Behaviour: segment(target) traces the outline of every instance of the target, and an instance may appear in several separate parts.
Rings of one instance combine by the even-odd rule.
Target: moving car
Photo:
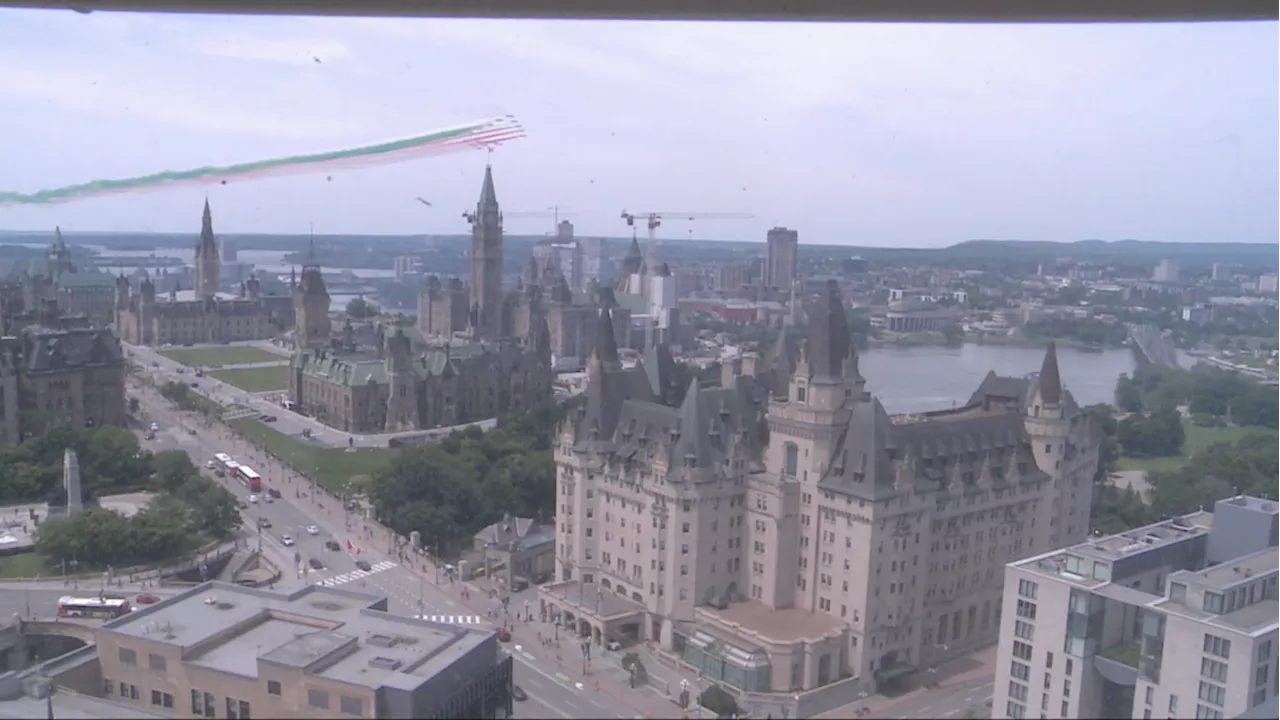
[[[294,546],[295,542],[292,537],[288,534],[283,534],[281,537],[281,542],[287,547]]]
[[[611,651],[617,651],[621,649],[621,643],[616,639],[610,639],[606,645],[607,649]]]
[[[162,599],[158,596],[150,593],[140,593],[135,598],[135,603],[142,605],[147,605],[157,603]]]
[[[325,542],[325,547],[331,551],[341,551],[341,547],[339,543],[335,540],[329,540]]]
[[[319,534],[319,528],[315,525],[310,525],[306,527],[307,533],[314,536]]]
[[[364,560],[357,560],[354,565],[360,570],[367,572],[371,572],[371,564]]]
[[[250,504],[256,504],[258,501],[258,496],[255,494],[250,494],[247,499]]]
[[[213,460],[207,460],[206,463],[206,468],[213,469],[217,467],[217,462]]]
[[[324,564],[317,558],[312,557],[308,561],[309,565],[314,569],[319,570],[324,568]]]
[[[270,520],[265,518],[259,518],[258,523],[259,527],[266,529],[271,528],[272,524]]]
[[[281,493],[278,489],[274,488],[268,488],[266,491],[268,495],[274,498],[278,499],[282,497]]]

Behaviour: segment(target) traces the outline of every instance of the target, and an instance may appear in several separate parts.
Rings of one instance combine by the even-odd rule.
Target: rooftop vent
[[[346,607],[340,603],[324,600],[311,602],[311,606],[317,609],[329,611],[338,611],[342,610]]]
[[[406,645],[414,645],[418,643],[418,638],[410,636],[401,635],[397,637],[399,644]]]
[[[367,640],[368,644],[376,646],[390,648],[395,646],[398,642],[398,638],[393,636],[381,634],[373,634]]]
[[[397,670],[401,665],[401,661],[391,658],[378,656],[372,658],[368,661],[368,665],[375,668],[392,671]]]

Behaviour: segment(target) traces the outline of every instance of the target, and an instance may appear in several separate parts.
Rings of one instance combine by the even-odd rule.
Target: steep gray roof
[[[843,374],[843,364],[850,354],[852,343],[846,314],[836,281],[829,279],[826,292],[810,314],[810,330],[806,345],[806,356],[810,378],[841,378]]]
[[[66,368],[117,364],[122,362],[123,355],[119,341],[112,331],[105,329],[77,329],[51,332],[43,329],[32,329],[24,335],[22,363],[28,372],[60,371]]]
[[[1038,378],[1040,389],[1040,396],[1045,404],[1058,404],[1061,400],[1062,388],[1056,352],[1056,343],[1051,341],[1048,346]]]

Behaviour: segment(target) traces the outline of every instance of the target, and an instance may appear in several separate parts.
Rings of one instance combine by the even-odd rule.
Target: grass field
[[[220,381],[225,382],[248,392],[254,393],[288,389],[289,382],[288,378],[289,366],[276,366],[208,371],[207,375]]]
[[[287,357],[249,346],[226,346],[222,347],[169,349],[158,352],[162,356],[187,366],[196,367],[207,367],[213,365],[235,365],[286,361]]]
[[[34,552],[27,552],[0,557],[0,578],[34,578],[41,575],[50,576],[59,571],[48,566],[43,556]]]
[[[1275,437],[1276,432],[1260,428],[1242,427],[1201,427],[1184,420],[1184,429],[1186,436],[1183,453],[1179,456],[1152,458],[1134,458],[1122,457],[1117,464],[1117,470],[1166,471],[1179,469],[1196,453],[1216,443],[1233,443],[1249,433],[1268,433]]]
[[[351,477],[358,475],[372,475],[390,464],[398,451],[391,449],[378,449],[368,448],[351,451],[339,448],[317,447],[284,434],[255,419],[234,420],[231,425],[242,433],[245,437],[262,445],[278,456],[284,459],[297,470],[334,492],[342,490]]]

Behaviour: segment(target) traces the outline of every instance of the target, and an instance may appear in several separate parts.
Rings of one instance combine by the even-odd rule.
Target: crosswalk
[[[318,582],[315,584],[325,587],[333,587],[352,582],[395,567],[398,565],[390,561],[384,560],[372,564],[369,571],[359,570],[359,569],[340,574],[333,577]]]
[[[482,616],[472,615],[417,615],[415,618],[432,622],[444,624],[471,625],[478,625],[484,622]]]

